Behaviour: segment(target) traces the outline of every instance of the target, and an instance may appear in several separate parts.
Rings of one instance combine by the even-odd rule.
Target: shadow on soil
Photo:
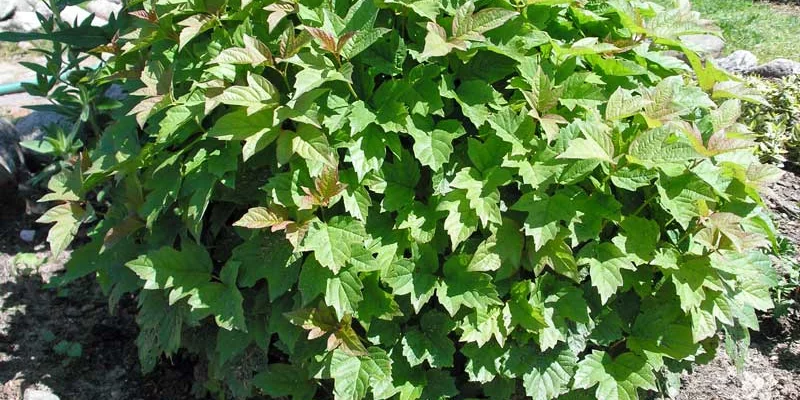
[[[43,288],[46,280],[63,270],[63,260],[46,261],[31,269],[13,257],[21,253],[31,254],[29,260],[45,260],[48,253],[41,244],[28,244],[18,239],[19,230],[34,228],[33,220],[25,215],[24,204],[3,204],[0,200],[0,400],[20,400],[26,388],[40,388],[44,386],[62,399],[123,399],[127,400],[172,399],[190,399],[194,365],[190,360],[172,360],[145,377],[141,374],[135,342],[137,331],[135,320],[136,303],[130,298],[124,298],[113,313],[109,312],[107,301],[92,278],[81,279],[60,290]],[[37,242],[42,242],[46,232],[38,231]]]

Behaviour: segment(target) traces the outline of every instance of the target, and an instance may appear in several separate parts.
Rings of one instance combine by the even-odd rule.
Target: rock
[[[31,32],[40,28],[40,23],[34,11],[20,11],[18,10],[14,13],[13,18],[0,22],[0,31],[25,32]]]
[[[6,20],[13,16],[13,15],[16,10],[16,3],[13,1],[4,1],[0,3],[0,21]]]
[[[46,1],[38,0],[2,0],[4,1],[8,1],[15,4],[16,10],[18,12],[38,12],[42,14],[46,17],[52,16],[52,13],[48,6]]]
[[[63,116],[54,112],[44,111],[36,111],[18,120],[16,124],[16,128],[19,142],[42,140],[46,134],[45,128],[54,124],[59,124],[65,129],[69,129],[69,121]],[[37,163],[46,162],[47,158],[37,153],[23,147],[22,152],[28,162],[32,162]]]
[[[698,34],[696,35],[689,35],[681,36],[682,42],[688,47],[703,56],[714,58],[721,56],[725,43],[720,37],[712,35]]]
[[[30,388],[25,390],[23,397],[23,400],[60,400],[58,396],[57,396],[51,392],[44,390],[34,389],[30,389]]]
[[[795,61],[781,58],[779,58],[751,69],[750,73],[764,77],[771,78],[778,78],[800,74],[800,63]]]
[[[66,129],[69,127],[69,122],[65,117],[57,113],[48,111],[36,111],[18,120],[15,127],[20,141],[33,140],[41,140],[45,135],[44,127],[55,124],[59,124]]]
[[[4,119],[0,118],[0,187],[4,187],[11,186],[15,188],[18,175],[24,164],[22,153],[19,144],[18,133],[12,124]]]
[[[88,11],[105,20],[109,20],[112,14],[118,15],[122,8],[121,4],[111,2],[107,0],[93,0],[86,4],[86,8]]]
[[[61,19],[70,24],[80,24],[86,19],[93,15],[92,13],[80,7],[76,6],[66,6],[60,13]]]
[[[736,73],[745,74],[747,73],[758,65],[757,57],[752,52],[745,50],[737,50],[728,56],[715,60],[717,66],[729,72]]]

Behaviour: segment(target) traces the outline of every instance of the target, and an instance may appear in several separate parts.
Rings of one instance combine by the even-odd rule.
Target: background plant
[[[48,239],[55,254],[66,248],[83,225],[89,229],[89,242],[74,251],[63,282],[94,273],[113,305],[128,292],[139,298],[139,354],[145,372],[182,349],[200,357],[206,374],[197,389],[224,397],[363,398],[534,397],[638,398],[641,392],[674,389],[678,372],[690,364],[712,358],[720,329],[725,329],[735,350],[758,325],[756,311],[772,308],[770,290],[778,280],[764,249],[777,244],[757,190],[780,175],[776,167],[760,164],[747,128],[738,123],[742,101],[759,101],[755,93],[682,46],[680,36],[711,29],[684,1],[669,9],[639,1],[317,1],[149,1],[128,3],[135,22],[120,31],[108,62],[93,79],[122,83],[129,93],[95,143],[49,182],[52,192],[41,200],[56,203],[39,221],[53,224]],[[685,52],[688,64],[661,51],[667,48]]]
[[[800,145],[800,80],[795,75],[778,80],[773,80],[756,77],[748,78],[748,83],[757,90],[766,102],[762,103],[750,103],[745,106],[742,121],[757,135],[759,143],[759,150],[764,160],[783,164],[787,160],[795,164],[798,160],[798,145]]]
[[[92,147],[109,119],[108,112],[121,105],[119,101],[106,95],[111,85],[109,81],[100,81],[95,67],[102,62],[102,54],[114,52],[115,41],[113,29],[124,29],[125,19],[118,21],[114,15],[106,28],[92,26],[93,14],[78,24],[74,21],[65,21],[60,18],[60,10],[65,6],[80,3],[73,0],[47,0],[46,3],[51,12],[48,16],[37,13],[41,26],[40,32],[24,33],[0,32],[0,40],[21,41],[34,40],[37,46],[31,51],[43,55],[44,63],[24,61],[20,63],[37,74],[33,82],[23,83],[24,88],[30,95],[47,98],[50,104],[28,106],[31,110],[54,112],[62,117],[62,121],[46,127],[43,137],[21,142],[22,146],[43,156],[49,161],[45,167],[34,176],[31,183],[37,186],[48,181],[50,177],[72,164],[77,153],[83,149],[85,143]]]

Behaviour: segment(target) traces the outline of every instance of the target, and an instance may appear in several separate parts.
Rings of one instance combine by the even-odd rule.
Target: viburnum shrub
[[[775,274],[763,249],[775,245],[774,231],[757,190],[780,175],[776,167],[760,164],[746,128],[737,123],[741,101],[757,100],[747,87],[698,57],[680,38],[712,28],[683,2],[669,9],[644,1],[504,0],[150,0],[129,2],[128,12],[137,20],[98,50],[112,53],[97,82],[120,82],[130,93],[103,134],[82,153],[72,169],[52,179],[46,201],[59,202],[40,221],[55,224],[48,235],[55,253],[67,247],[83,224],[90,240],[74,251],[63,282],[94,273],[114,304],[128,292],[138,298],[139,349],[143,370],[183,349],[199,357],[203,389],[224,397],[268,396],[301,399],[580,398],[635,399],[647,391],[673,391],[678,371],[714,356],[718,330],[725,329],[734,351],[758,324],[755,310],[768,310]],[[664,50],[682,51],[685,62]]]

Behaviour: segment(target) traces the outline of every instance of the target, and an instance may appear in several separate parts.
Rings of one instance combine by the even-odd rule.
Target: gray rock
[[[56,113],[45,111],[36,111],[18,120],[16,125],[16,129],[18,133],[19,142],[42,140],[46,134],[45,128],[56,123],[66,130],[70,129],[70,124],[68,119]],[[47,162],[48,157],[23,147],[22,152],[29,167]]]
[[[128,95],[122,87],[122,86],[117,84],[113,84],[105,91],[105,96],[113,100],[122,101],[126,99]]]
[[[17,10],[14,14],[13,17],[4,21],[0,21],[0,31],[25,32],[31,32],[40,28],[40,23],[34,11],[21,11]]]
[[[800,74],[800,63],[795,61],[781,58],[779,58],[751,69],[750,73],[764,77],[771,78],[778,78]]]
[[[23,400],[60,400],[58,396],[57,396],[51,392],[44,390],[34,389],[30,389],[30,388],[25,390],[23,397]]]
[[[16,187],[17,177],[24,164],[22,153],[19,144],[18,133],[12,124],[4,119],[0,118],[0,187]]]
[[[89,12],[93,13],[98,17],[109,20],[112,14],[118,15],[122,8],[121,4],[112,2],[107,0],[93,0],[86,4],[86,8]]]
[[[728,56],[715,60],[717,66],[729,72],[745,74],[747,73],[758,65],[757,57],[749,51],[745,50],[737,50]]]
[[[44,127],[54,124],[59,124],[67,130],[69,126],[69,121],[63,116],[54,112],[44,111],[36,111],[18,120],[15,127],[20,141],[35,140],[41,140],[45,135]]]
[[[697,34],[695,35],[689,35],[681,36],[682,42],[689,48],[703,56],[714,58],[721,56],[725,43],[720,37],[712,35]]]

